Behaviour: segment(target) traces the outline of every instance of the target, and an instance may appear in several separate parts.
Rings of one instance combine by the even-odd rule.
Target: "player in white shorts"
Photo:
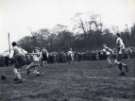
[[[30,73],[32,69],[33,71],[33,73],[37,75],[38,77],[40,75],[39,68],[40,68],[40,64],[41,54],[40,50],[36,47],[33,52],[34,53],[30,53],[30,55],[32,55],[33,60],[32,61],[26,68],[28,76]],[[35,70],[33,70],[33,69],[34,69]]]

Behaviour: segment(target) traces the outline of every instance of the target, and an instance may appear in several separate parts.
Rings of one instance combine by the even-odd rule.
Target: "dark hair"
[[[120,33],[115,34],[119,37],[120,37]]]
[[[18,44],[16,42],[12,42],[12,46],[16,46]]]

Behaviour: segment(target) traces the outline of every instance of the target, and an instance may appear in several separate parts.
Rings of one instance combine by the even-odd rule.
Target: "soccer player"
[[[125,75],[125,72],[128,72],[128,69],[127,64],[123,63],[122,60],[122,55],[124,51],[125,47],[125,45],[119,33],[117,33],[116,36],[116,44],[117,54],[115,62],[117,64],[120,71],[120,75]]]
[[[25,62],[26,57],[25,57],[27,53],[27,51],[26,51],[20,47],[18,46],[16,42],[12,42],[13,51],[14,52],[10,53],[10,58],[13,58],[14,60],[14,66],[13,71],[15,75],[15,77],[14,81],[18,82],[16,83],[21,83],[22,82],[22,78],[21,74],[19,70],[20,70],[23,65],[24,67],[26,60]]]
[[[46,65],[48,58],[49,54],[47,50],[48,49],[43,48],[41,51],[41,64],[43,67],[45,63]]]
[[[32,55],[33,60],[32,61],[26,68],[27,72],[27,74],[28,76],[33,68],[35,70],[32,72],[38,76],[40,75],[39,68],[40,68],[40,64],[41,54],[40,50],[36,47],[33,51],[34,52],[29,54]]]
[[[72,50],[72,49],[71,47],[67,53],[68,61],[70,63],[74,61],[74,54]]]
[[[112,65],[113,63],[112,62],[112,58],[113,50],[110,48],[105,44],[103,44],[103,53],[104,51],[107,57],[107,62]]]

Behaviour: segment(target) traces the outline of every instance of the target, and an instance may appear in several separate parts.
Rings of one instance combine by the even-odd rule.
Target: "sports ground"
[[[40,70],[42,75],[38,76],[33,75],[35,74],[30,74],[28,77],[24,69],[21,71],[24,78],[24,82],[20,84],[15,84],[13,80],[14,76],[12,70],[12,66],[8,67],[1,67],[0,70],[0,75],[2,74],[7,75],[7,79],[3,81],[1,79],[0,82],[0,101],[135,101],[135,59],[129,59],[124,61],[128,64],[129,70],[129,71],[126,76],[119,76],[119,71],[117,67],[115,66],[109,66],[106,61],[87,61],[75,62],[70,64],[66,63],[61,64],[48,64],[43,67]]]

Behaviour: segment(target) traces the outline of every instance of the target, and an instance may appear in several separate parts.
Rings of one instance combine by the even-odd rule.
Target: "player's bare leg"
[[[22,82],[22,78],[21,74],[17,68],[14,68],[13,71],[15,75],[14,81],[17,81],[17,83],[21,83]]]
[[[34,63],[33,62],[31,63],[28,65],[27,64],[26,70],[26,74],[29,75],[30,73],[30,71],[33,67]]]
[[[119,65],[118,66],[119,71],[120,69],[120,75],[122,76],[126,75],[125,72],[128,72],[128,66],[124,63],[120,62],[122,61],[115,60],[115,64]]]

